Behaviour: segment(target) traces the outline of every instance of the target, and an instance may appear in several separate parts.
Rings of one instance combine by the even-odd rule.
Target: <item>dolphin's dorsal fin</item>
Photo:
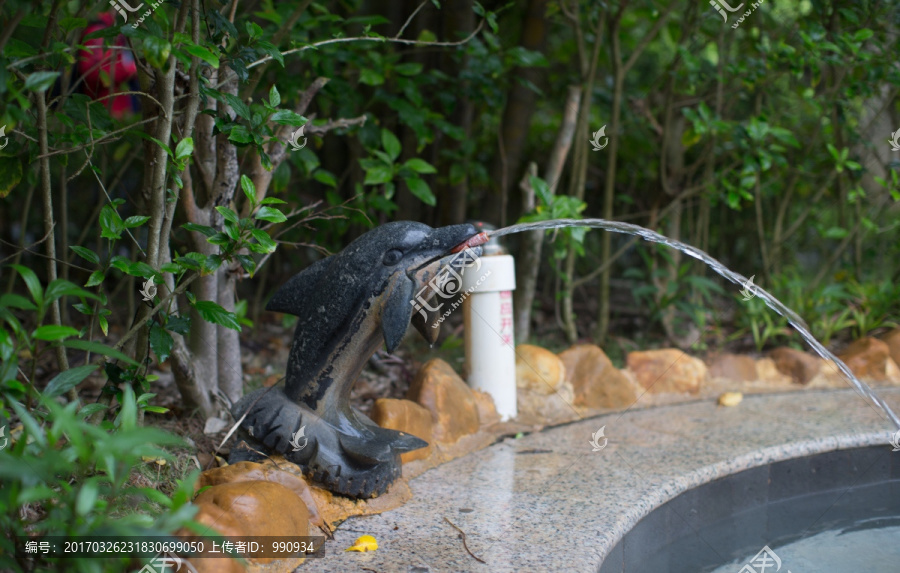
[[[314,263],[287,281],[273,296],[265,307],[267,311],[281,312],[298,316],[303,304],[309,299],[316,290],[319,280],[332,263],[334,256],[330,256]]]

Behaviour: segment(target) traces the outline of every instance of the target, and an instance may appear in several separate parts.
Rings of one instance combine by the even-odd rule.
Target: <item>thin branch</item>
[[[92,167],[91,171],[94,175],[98,182],[98,183],[111,205],[113,203],[112,199],[107,191],[107,190],[96,171],[93,167],[92,163],[89,161]],[[146,258],[146,254],[140,244],[135,237],[134,237],[129,229],[125,229],[126,232],[135,244],[145,258]]]
[[[128,131],[139,126],[156,120],[156,116],[152,118],[146,119],[109,133],[102,137],[89,143],[70,148],[49,151],[36,157],[36,159],[41,159],[45,157],[49,157],[61,154],[65,154],[72,153],[91,146],[104,142],[111,137],[120,133]]]
[[[465,532],[449,520],[448,518],[444,517],[444,520],[460,533],[460,536],[463,542],[463,546],[470,556],[481,563],[485,564],[487,562],[477,556],[468,548],[466,538],[467,540],[467,536]]]
[[[54,257],[52,259],[55,262],[84,271],[89,273],[93,271],[75,264],[70,263],[65,260]],[[45,254],[22,247],[21,251],[27,252],[34,255],[47,259],[51,259],[51,257]],[[0,243],[16,248],[20,246],[0,238]],[[44,241],[49,237],[49,232],[46,236],[32,246],[39,244]],[[1,263],[16,255],[11,255],[0,261]]]
[[[200,276],[198,273],[195,273],[180,284],[177,288],[164,298],[154,307],[150,310],[149,314],[136,322],[128,332],[118,341],[114,347],[116,350],[120,350],[132,337],[136,335],[147,322],[157,313],[165,307],[169,300],[182,293],[194,280]]]
[[[401,37],[406,29],[413,19],[423,7],[427,4],[428,0],[424,0],[414,11],[405,22],[395,37],[397,38]]]
[[[0,239],[0,243],[1,242],[19,249],[19,252],[23,251],[32,252],[29,249],[38,245],[44,242],[50,236],[50,232],[47,232],[43,237],[31,245],[27,248],[22,245],[17,245],[8,242],[4,240]],[[12,255],[0,260],[1,264],[2,263],[11,258],[15,257],[17,255]]]
[[[421,46],[444,46],[449,47],[462,45],[468,42],[480,32],[485,22],[482,20],[474,31],[468,36],[460,41],[450,42],[426,42],[415,40],[409,40],[397,38],[371,37],[361,37],[337,38],[313,43],[305,46],[282,52],[282,56],[288,55],[330,44],[342,43],[360,41],[382,42]],[[246,67],[249,69],[272,60],[271,55],[251,63]]]
[[[326,123],[322,125],[311,125],[305,133],[309,134],[322,135],[334,129],[338,129],[364,125],[367,119],[367,115],[362,115],[355,118],[340,118],[336,120],[330,120]]]

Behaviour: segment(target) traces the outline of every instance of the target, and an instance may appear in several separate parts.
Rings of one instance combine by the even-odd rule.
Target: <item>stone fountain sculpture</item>
[[[439,312],[413,305],[418,293],[461,248],[472,243],[479,230],[469,224],[435,228],[416,222],[394,222],[375,228],[356,239],[341,252],[314,263],[281,286],[267,306],[267,310],[288,313],[298,317],[284,385],[260,389],[245,396],[231,408],[236,420],[247,414],[240,427],[238,444],[233,449],[228,462],[257,461],[274,452],[301,467],[310,480],[336,493],[354,497],[373,497],[382,493],[401,473],[400,454],[427,446],[425,441],[411,435],[380,427],[349,405],[351,388],[370,357],[385,344],[389,353],[397,348],[411,322],[430,344],[437,340]],[[482,253],[478,245],[467,252],[476,257]]]

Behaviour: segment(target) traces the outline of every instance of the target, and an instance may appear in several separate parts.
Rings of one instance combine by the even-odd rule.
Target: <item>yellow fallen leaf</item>
[[[166,460],[162,458],[158,458],[151,456],[142,456],[142,461],[146,463],[155,463],[160,466],[166,465]]]
[[[360,552],[373,551],[378,548],[377,540],[372,536],[368,535],[364,535],[355,540],[353,545],[344,551],[355,551]]]
[[[743,399],[743,394],[739,392],[726,392],[719,396],[718,404],[722,406],[731,407],[738,405]]]

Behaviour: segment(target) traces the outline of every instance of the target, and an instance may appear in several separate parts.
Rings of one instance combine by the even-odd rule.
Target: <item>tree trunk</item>
[[[540,269],[543,238],[545,232],[541,230],[522,233],[516,268],[516,289],[514,293],[515,325],[515,340],[521,343],[526,343],[530,335],[530,321],[538,274]],[[576,129],[576,121],[581,99],[581,88],[577,86],[570,86],[562,123],[545,171],[545,177],[551,194],[555,194],[561,175]],[[534,190],[528,184],[523,186],[523,215],[531,212],[535,206]],[[528,183],[526,178],[522,183]]]
[[[500,128],[499,141],[500,152],[494,162],[490,173],[492,184],[482,202],[482,219],[505,226],[506,220],[506,207],[513,178],[519,173],[525,142],[527,138],[530,122],[536,106],[536,94],[519,82],[515,82],[509,89]],[[547,32],[547,22],[545,16],[548,0],[529,0],[526,14],[523,22],[520,46],[530,50],[538,51],[543,50]],[[541,69],[533,68],[516,68],[510,76],[538,85],[543,75]]]

